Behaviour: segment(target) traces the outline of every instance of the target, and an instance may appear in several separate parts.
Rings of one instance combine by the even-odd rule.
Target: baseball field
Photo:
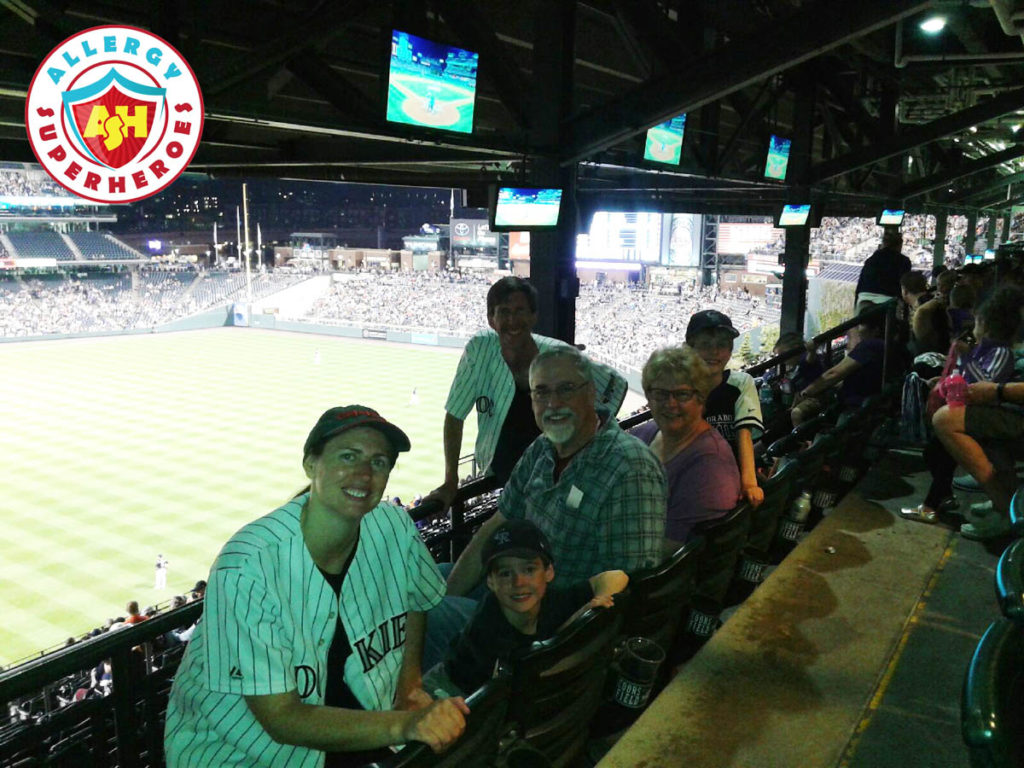
[[[0,526],[0,666],[6,666],[124,614],[127,601],[135,599],[144,608],[184,592],[205,575],[219,548],[236,529],[285,501],[306,484],[300,461],[303,441],[319,414],[328,407],[352,402],[372,406],[409,433],[413,447],[393,470],[386,494],[406,501],[435,487],[444,478],[441,439],[444,400],[459,359],[459,351],[238,328],[176,333],[0,344],[0,367],[7,383],[0,399]],[[159,553],[170,561],[166,589],[154,590],[154,564]],[[476,424],[469,417],[462,453],[471,453]]]

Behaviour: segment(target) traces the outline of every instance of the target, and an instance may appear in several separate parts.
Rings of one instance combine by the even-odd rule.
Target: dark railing
[[[0,726],[0,765],[109,766],[128,768],[163,765],[163,719],[170,685],[185,646],[162,647],[160,639],[169,632],[194,623],[202,612],[201,600],[121,630],[84,641],[23,664],[0,674],[0,701],[12,710],[31,708],[27,720]],[[438,503],[420,504],[409,511],[428,547],[437,561],[454,561],[479,525],[496,509],[500,482],[486,477],[461,485],[449,512],[445,512]],[[82,676],[107,659],[111,662],[113,682],[108,696],[59,706],[57,689],[68,676]],[[826,347],[830,359],[834,353],[833,343],[866,316],[886,312],[887,350],[891,336],[894,301],[873,308],[813,338],[815,342]],[[747,367],[747,372],[757,377],[805,350],[801,348]],[[619,422],[625,430],[651,418],[646,410]]]
[[[167,647],[162,640],[166,634],[193,624],[201,614],[202,603],[197,601],[137,624],[74,645],[0,674],[0,700],[16,717],[0,730],[0,764],[4,765],[119,766],[123,768],[162,764],[162,722],[171,681],[184,649],[183,643]],[[112,682],[107,696],[58,706],[57,689],[66,678],[80,678],[107,660],[111,665]],[[26,722],[18,722],[18,710],[28,708]]]

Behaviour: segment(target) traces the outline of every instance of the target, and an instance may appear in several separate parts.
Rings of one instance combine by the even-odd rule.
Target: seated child
[[[621,592],[628,584],[628,576],[620,570],[603,572],[584,582],[568,586],[549,586],[555,575],[551,548],[545,536],[531,521],[511,519],[497,528],[481,551],[488,590],[465,629],[452,643],[444,662],[431,669],[424,677],[424,689],[436,696],[469,694],[493,677],[498,662],[507,660],[515,649],[548,639],[588,608],[613,606],[613,594]]]

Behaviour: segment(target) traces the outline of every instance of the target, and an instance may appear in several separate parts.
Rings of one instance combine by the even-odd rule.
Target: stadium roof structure
[[[217,176],[271,175],[276,177],[460,187],[479,191],[496,180],[536,180],[536,168],[575,168],[579,205],[750,214],[776,213],[779,203],[812,198],[837,215],[875,215],[882,203],[917,210],[1004,209],[1020,196],[1013,188],[1024,179],[1024,48],[1018,19],[1024,18],[1024,0],[856,0],[377,0],[258,0],[242,5],[215,0],[201,3],[64,0],[1,0],[0,5],[0,158],[19,161],[33,160],[23,127],[25,95],[34,70],[46,53],[71,33],[106,23],[148,28],[180,49],[200,78],[207,113],[204,137],[190,170]],[[480,53],[473,132],[460,135],[385,121],[389,51],[394,28]],[[688,116],[679,166],[643,161],[646,130],[682,113]],[[767,181],[762,173],[770,134],[793,139],[787,182]],[[930,35],[919,24],[934,14],[945,18],[945,29]]]

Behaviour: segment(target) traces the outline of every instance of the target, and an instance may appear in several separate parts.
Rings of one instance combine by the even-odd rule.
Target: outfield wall
[[[195,315],[157,326],[131,329],[122,329],[60,334],[52,334],[29,336],[0,337],[0,343],[80,338],[92,338],[127,335],[139,335],[163,332],[169,332],[206,329],[222,327],[231,323],[230,307],[226,306],[204,311]]]

